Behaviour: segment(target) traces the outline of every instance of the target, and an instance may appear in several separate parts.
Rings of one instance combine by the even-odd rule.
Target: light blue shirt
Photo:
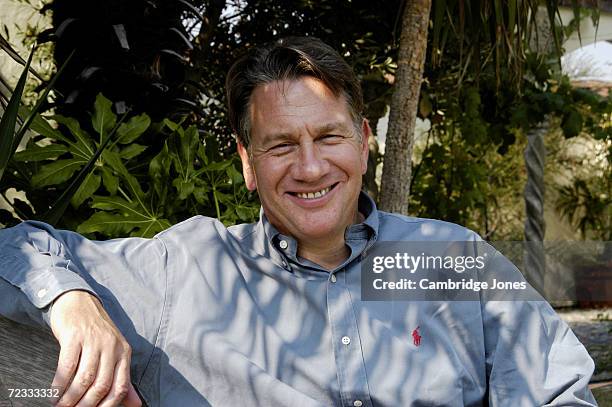
[[[344,236],[351,253],[344,263],[330,271],[297,256],[297,241],[281,234],[262,216],[258,223],[226,227],[214,219],[197,216],[172,227],[152,239],[130,238],[94,242],[72,232],[57,230],[40,222],[28,222],[0,232],[0,313],[16,321],[45,325],[50,302],[66,290],[83,289],[96,294],[133,348],[131,379],[150,406],[481,406],[596,406],[587,386],[595,365],[584,348],[546,302],[524,301],[360,301],[361,261],[367,248],[380,241],[477,241],[480,237],[463,227],[440,221],[406,217],[378,211],[372,200],[362,193],[358,206],[366,221],[349,227]],[[507,259],[504,267],[515,268]]]

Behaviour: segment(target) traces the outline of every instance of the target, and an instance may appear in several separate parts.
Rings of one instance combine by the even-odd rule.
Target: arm
[[[75,398],[86,393],[98,396],[108,388],[109,379],[119,378],[119,362],[129,360],[129,351],[125,349],[124,336],[133,349],[132,356],[132,376],[136,382],[141,378],[153,350],[164,302],[165,286],[165,253],[163,245],[157,239],[118,239],[106,242],[92,242],[75,233],[56,230],[45,224],[36,222],[27,222],[13,228],[0,231],[0,313],[19,322],[50,325],[61,346],[60,360],[56,377],[60,386],[75,370],[77,374],[68,385],[67,395],[70,402],[76,402]],[[112,383],[112,389],[118,389],[121,396],[125,389]],[[75,367],[75,359],[87,355]],[[108,358],[116,359],[111,367]],[[102,353],[100,347],[105,348],[107,353]]]
[[[546,301],[517,301],[488,301],[483,304],[483,313],[485,332],[486,364],[489,392],[489,405],[496,406],[597,406],[588,385],[594,369],[594,364],[588,353],[567,325],[563,322]],[[498,256],[495,267],[515,267],[504,256]]]

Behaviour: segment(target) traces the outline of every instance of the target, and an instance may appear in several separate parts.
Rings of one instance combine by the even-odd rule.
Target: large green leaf
[[[256,217],[259,211],[259,209],[255,207],[249,206],[240,206],[240,205],[235,208],[237,214],[242,221],[250,221],[255,217]]]
[[[193,193],[195,187],[195,183],[191,180],[186,180],[182,178],[177,178],[173,180],[172,185],[176,188],[179,193],[178,200],[184,200]]]
[[[128,160],[133,158],[139,155],[147,149],[147,146],[145,146],[138,144],[134,143],[129,145],[124,148],[119,152],[119,156],[123,159]]]
[[[212,171],[219,171],[226,170],[232,163],[232,161],[228,159],[223,161],[213,162],[205,167],[203,167],[201,171],[209,172]]]
[[[232,184],[236,185],[240,185],[244,183],[244,179],[242,174],[232,165],[233,166],[229,166],[226,170],[226,173],[230,180]]]
[[[98,94],[95,101],[94,108],[94,112],[92,118],[92,126],[100,135],[100,142],[102,143],[106,137],[115,125],[117,119],[116,115],[112,111],[112,102],[101,94]]]
[[[179,123],[176,123],[167,118],[162,121],[162,123],[166,126],[171,130],[174,131],[182,132],[182,128],[181,128]]]
[[[65,145],[56,143],[48,145],[42,147],[35,144],[28,146],[28,148],[15,154],[14,159],[17,161],[24,161],[31,162],[47,160],[56,159],[61,155],[68,151],[68,149]]]
[[[95,153],[95,148],[90,135],[82,129],[79,123],[76,119],[62,116],[60,115],[55,115],[50,117],[57,122],[65,126],[76,139],[75,151],[85,158],[89,158]]]
[[[70,201],[74,208],[78,207],[87,199],[93,196],[93,195],[98,189],[101,183],[101,177],[93,172],[90,172],[85,178],[83,182],[72,197]]]
[[[171,163],[171,159],[167,141],[160,152],[153,158],[149,164],[149,176],[152,181],[154,191],[160,199],[162,203],[167,199],[168,181],[170,177]]]
[[[104,142],[100,145],[96,151],[89,159],[79,172],[71,181],[67,188],[62,193],[49,210],[44,216],[45,220],[52,225],[57,223],[67,208],[73,195],[77,192],[81,185],[92,170],[97,161],[108,146],[115,132],[117,127],[114,127]]]
[[[104,161],[125,180],[129,188],[129,192],[139,200],[143,201],[144,197],[144,193],[140,185],[135,177],[131,175],[123,163],[119,154],[113,151],[106,150],[102,155]]]
[[[54,140],[58,140],[69,144],[72,142],[60,132],[52,127],[47,119],[40,114],[36,114],[33,119],[30,125],[30,130],[43,136]],[[20,116],[25,117],[31,114],[30,109],[25,106],[19,108]]]
[[[180,176],[186,180],[187,180],[194,174],[195,170],[194,165],[197,148],[200,142],[198,132],[196,126],[191,126],[186,130],[182,132],[181,128],[177,129],[175,135],[170,140],[170,146],[169,148],[174,167]]]
[[[142,219],[137,219],[135,220],[125,215],[117,214],[106,212],[97,212],[88,219],[77,227],[77,232],[82,233],[90,233],[97,232],[112,236],[123,235],[128,233],[138,225],[142,224]]]
[[[98,212],[76,228],[81,233],[88,233],[97,232],[115,236],[131,232],[133,236],[150,237],[170,226],[170,222],[165,219],[159,219],[143,208],[137,202],[131,202],[119,197],[94,197],[94,201],[92,207],[106,211],[114,211],[112,212]]]
[[[40,171],[35,174],[32,178],[32,185],[35,187],[40,187],[59,184],[68,180],[78,169],[82,167],[85,163],[82,159],[67,159],[63,160],[57,161],[45,165],[41,167]]]
[[[117,192],[119,184],[119,178],[114,174],[112,170],[103,166],[100,168],[102,175],[102,182],[107,191],[112,195],[115,195]]]
[[[124,144],[132,143],[145,132],[150,125],[151,121],[148,115],[144,114],[133,117],[128,121],[120,126],[117,131],[118,135],[118,142]]]

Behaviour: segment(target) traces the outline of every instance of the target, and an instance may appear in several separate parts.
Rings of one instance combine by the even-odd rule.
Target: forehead
[[[310,77],[304,77],[297,79],[272,82],[256,87],[251,96],[249,108],[252,141],[260,141],[278,134],[294,134],[311,133],[330,126],[351,128],[352,120],[345,97],[341,95],[337,96],[320,80]]]

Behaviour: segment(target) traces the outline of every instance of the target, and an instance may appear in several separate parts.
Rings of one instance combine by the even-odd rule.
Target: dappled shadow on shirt
[[[359,400],[363,406],[489,405],[537,406],[552,402],[568,405],[584,405],[576,401],[584,397],[589,366],[585,364],[583,349],[547,304],[538,302],[496,301],[387,301],[365,302],[360,300],[360,267],[357,262],[337,273],[337,282],[332,283],[325,272],[305,279],[252,249],[218,222],[198,217],[164,232],[151,241],[142,239],[93,243],[73,234],[59,235],[74,256],[75,268],[102,299],[105,307],[134,349],[132,377],[151,405],[189,405],[321,406],[350,405]]]

